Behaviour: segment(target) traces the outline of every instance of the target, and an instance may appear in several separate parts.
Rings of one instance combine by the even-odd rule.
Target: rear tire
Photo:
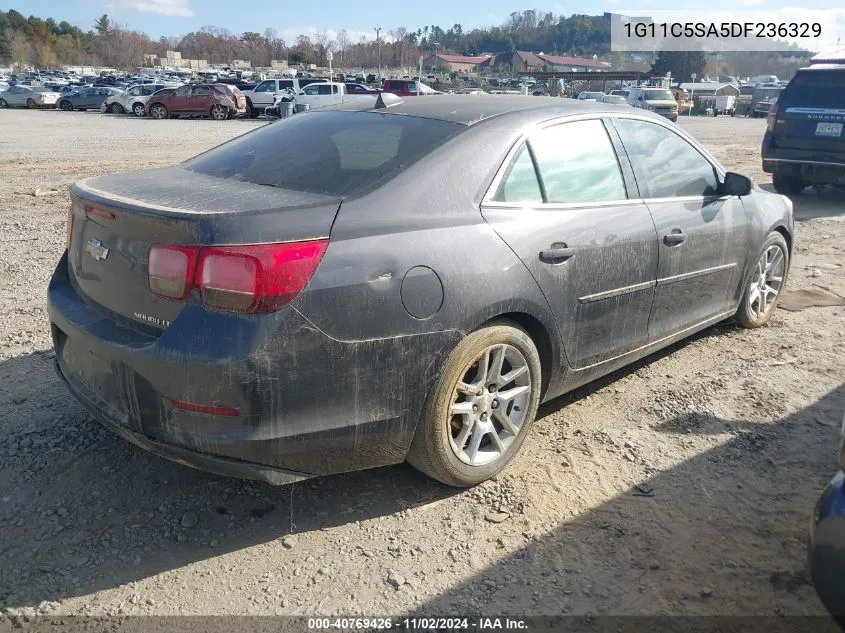
[[[0,99],[0,109],[6,109],[8,108],[8,104],[6,100],[2,99]]]
[[[73,110],[72,104],[68,101],[66,100],[62,100],[59,105],[60,109],[64,111],[68,112]]]
[[[111,114],[125,114],[125,110],[124,109],[120,104],[114,103],[110,105],[109,110]]]
[[[541,390],[541,365],[536,346],[525,331],[509,322],[498,322],[471,333],[459,343],[449,356],[441,373],[427,398],[407,459],[414,467],[431,477],[451,486],[466,487],[478,484],[496,475],[515,457],[528,434],[535,418]]]
[[[210,110],[210,116],[213,120],[222,121],[228,119],[230,115],[229,109],[225,106],[218,103],[213,106]]]
[[[773,186],[777,192],[786,195],[797,195],[801,193],[806,186],[799,175],[795,173],[777,173],[773,175]]]
[[[150,109],[150,114],[152,118],[161,120],[169,118],[169,113],[166,107],[159,103],[155,103]]]
[[[26,101],[27,108],[31,109],[35,109],[38,107],[37,104],[34,99],[30,98]]]
[[[765,325],[774,313],[786,283],[789,266],[789,250],[785,239],[781,233],[775,231],[769,234],[762,248],[745,289],[736,317],[738,324],[745,328],[756,328]]]

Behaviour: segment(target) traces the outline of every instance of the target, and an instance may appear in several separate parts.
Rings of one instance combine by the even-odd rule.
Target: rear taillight
[[[767,132],[773,132],[777,119],[777,104],[773,103],[770,107],[768,112],[767,121]]]
[[[176,300],[182,300],[186,298],[192,287],[198,251],[198,247],[184,246],[164,246],[156,245],[150,248],[148,262],[148,273],[150,289],[155,293],[166,298]]]
[[[67,250],[69,254],[70,252],[73,238],[74,224],[75,223],[73,209],[73,205],[71,205],[68,210],[67,221]]]
[[[149,255],[149,285],[154,293],[172,300],[184,300],[192,288],[198,288],[203,305],[216,310],[242,312],[270,312],[278,310],[293,301],[312,277],[328,245],[328,239],[277,244],[210,247],[155,245],[151,247]]]

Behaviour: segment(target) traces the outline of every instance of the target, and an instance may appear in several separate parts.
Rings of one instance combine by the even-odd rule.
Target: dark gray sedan
[[[122,92],[118,89],[109,87],[87,87],[68,94],[62,95],[58,103],[58,108],[67,111],[77,110],[100,109],[103,102],[109,97]]]
[[[376,108],[357,102],[294,116],[253,131],[175,167],[90,179],[73,186],[67,249],[49,285],[49,308],[58,369],[71,391],[101,422],[135,444],[165,457],[214,472],[280,482],[407,461],[447,485],[470,486],[494,476],[516,455],[530,430],[538,405],[731,316],[743,327],[758,327],[770,320],[786,280],[793,240],[792,205],[786,197],[762,191],[744,176],[728,172],[683,131],[662,117],[629,108],[559,99],[476,95],[378,99]]]

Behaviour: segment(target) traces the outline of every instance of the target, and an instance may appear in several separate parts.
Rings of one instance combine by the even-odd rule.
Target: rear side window
[[[291,117],[255,130],[183,163],[183,168],[199,173],[228,179],[313,193],[340,196],[352,196],[368,192],[390,180],[466,128],[462,125],[439,120],[364,112],[316,112],[303,116]]]
[[[527,147],[523,146],[516,158],[512,163],[495,199],[504,202],[533,202],[542,203],[543,198],[533,161]]]
[[[587,120],[561,124],[547,128],[529,140],[549,203],[586,203],[625,200],[627,196],[624,181],[614,148],[601,120]]]
[[[810,70],[797,73],[782,94],[780,100],[784,107],[817,108],[833,108],[840,109],[845,107],[845,70]]]

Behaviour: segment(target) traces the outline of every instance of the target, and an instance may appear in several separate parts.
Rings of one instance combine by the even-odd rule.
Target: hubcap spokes
[[[466,464],[476,466],[489,463],[503,455],[521,430],[528,408],[531,392],[531,377],[527,362],[519,350],[509,344],[498,344],[487,348],[470,366],[456,386],[449,412],[450,424],[450,445],[456,456]]]
[[[764,316],[771,308],[782,288],[785,270],[785,256],[780,246],[772,245],[763,253],[758,262],[754,276],[749,288],[748,300],[750,311],[758,317]]]

